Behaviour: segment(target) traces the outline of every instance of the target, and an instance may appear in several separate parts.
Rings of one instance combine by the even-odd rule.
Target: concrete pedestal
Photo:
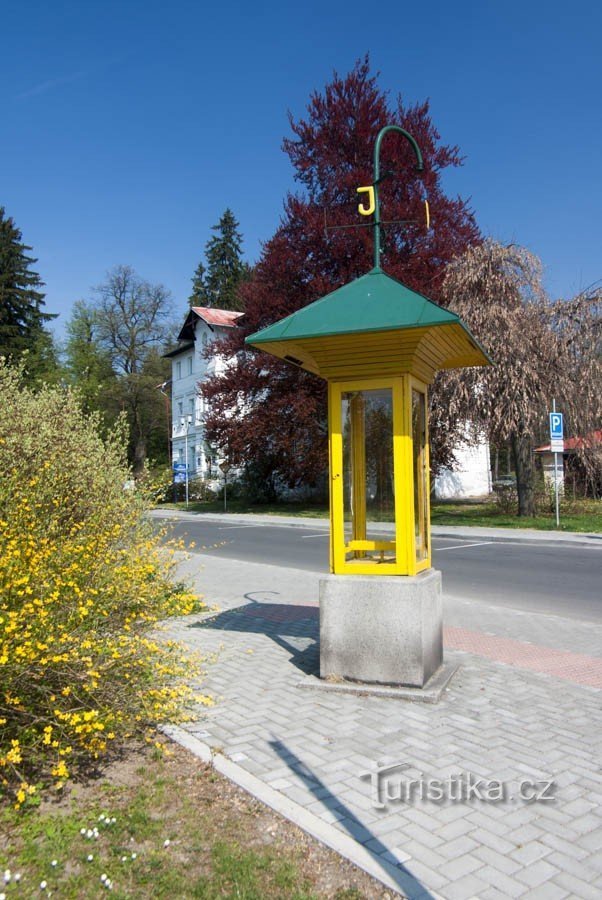
[[[320,580],[320,678],[335,677],[372,684],[397,685],[423,687],[441,665],[443,661],[441,575],[438,570],[430,569],[416,576],[375,576],[369,577],[332,575]]]

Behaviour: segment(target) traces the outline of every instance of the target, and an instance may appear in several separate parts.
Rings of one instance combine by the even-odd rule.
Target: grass
[[[330,898],[337,900],[383,896],[383,887],[256,801],[176,745],[167,757],[137,749],[111,766],[102,779],[78,786],[68,797],[18,812],[11,808],[0,809],[0,873],[10,869],[9,884],[0,884],[0,891],[11,897],[42,897],[56,893],[65,898],[99,897],[108,892],[119,898],[184,898],[262,900]]]
[[[227,501],[227,513],[278,515],[283,516],[321,518],[328,519],[329,513],[328,504],[319,504],[288,502],[278,502],[262,504],[253,504],[240,499],[233,499]],[[188,507],[189,512],[218,513],[225,513],[223,500],[201,502],[191,501]],[[184,502],[161,504],[160,508],[177,509],[184,510],[186,507]]]
[[[527,528],[541,530],[556,530],[555,514],[551,512],[533,517],[519,517],[515,514],[505,512],[494,502],[437,502],[431,506],[431,521],[433,525],[450,525],[519,528]],[[602,533],[602,501],[571,501],[560,508],[560,531],[585,533],[589,532]]]
[[[446,525],[514,528],[527,528],[541,530],[556,530],[555,516],[553,512],[531,518],[518,516],[512,512],[505,512],[494,501],[436,501],[431,504],[431,525]],[[571,500],[560,506],[560,531],[585,532],[602,533],[602,501],[588,500]],[[250,504],[240,500],[228,501],[228,512],[328,519],[329,514],[327,505],[315,505],[298,503]],[[191,502],[188,507],[190,512],[224,513],[223,501],[201,502]],[[392,521],[392,513],[371,515],[372,521]],[[185,503],[165,504],[165,508],[185,509]]]

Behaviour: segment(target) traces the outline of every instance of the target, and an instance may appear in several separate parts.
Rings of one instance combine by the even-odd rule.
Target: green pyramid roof
[[[446,368],[458,365],[487,365],[492,361],[456,314],[439,306],[424,296],[412,290],[376,267],[366,274],[292,314],[246,338],[246,343],[266,350],[319,373],[323,366],[313,364],[309,357],[313,347],[325,346],[324,339],[334,339],[338,345],[347,336],[350,349],[357,346],[354,336],[374,334],[380,332],[405,332],[416,328],[421,334],[432,329],[444,328],[441,334],[448,333],[453,339],[454,348],[437,360],[436,368]],[[288,348],[293,350],[290,354],[285,353]]]

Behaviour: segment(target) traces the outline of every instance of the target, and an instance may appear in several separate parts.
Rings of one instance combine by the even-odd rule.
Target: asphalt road
[[[478,540],[436,537],[433,541],[433,565],[442,571],[444,594],[531,611],[551,613],[579,620],[602,622],[602,548],[572,545],[520,541]],[[210,554],[238,560],[257,562],[324,573],[328,573],[328,530],[324,527],[305,527],[252,523],[237,524],[204,518],[170,522],[173,535],[184,540],[193,552]]]

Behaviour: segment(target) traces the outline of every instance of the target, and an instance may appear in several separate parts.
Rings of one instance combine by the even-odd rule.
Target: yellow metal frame
[[[415,561],[416,573],[431,567],[431,537],[430,514],[430,454],[429,431],[428,400],[428,386],[413,376],[409,376],[410,436],[411,432],[411,418],[412,402],[411,393],[413,389],[424,395],[425,417],[425,442],[424,455],[420,462],[420,466],[424,468],[425,473],[424,486],[426,494],[424,501],[426,520],[424,524],[424,532],[427,552],[424,561]],[[414,559],[416,556],[416,549],[414,540]],[[412,508],[414,493],[412,490]]]
[[[332,381],[328,383],[329,425],[330,516],[331,529],[330,552],[330,570],[335,574],[380,575],[414,575],[431,566],[428,455],[428,414],[426,421],[427,437],[425,453],[428,521],[426,525],[428,557],[417,564],[414,531],[413,451],[412,442],[412,386],[427,395],[427,385],[404,373],[398,377]],[[348,392],[391,388],[393,399],[393,456],[395,496],[395,541],[367,541],[359,534],[360,528],[355,528],[351,541],[345,544],[343,456],[342,393]],[[361,557],[362,551],[375,550],[386,551],[394,548],[396,552],[395,562],[378,562]],[[362,447],[353,450],[353,466],[365,467]],[[361,556],[353,561],[346,560],[346,552],[354,549]],[[355,503],[362,503],[360,514],[365,525],[365,511],[362,500],[355,491]]]

